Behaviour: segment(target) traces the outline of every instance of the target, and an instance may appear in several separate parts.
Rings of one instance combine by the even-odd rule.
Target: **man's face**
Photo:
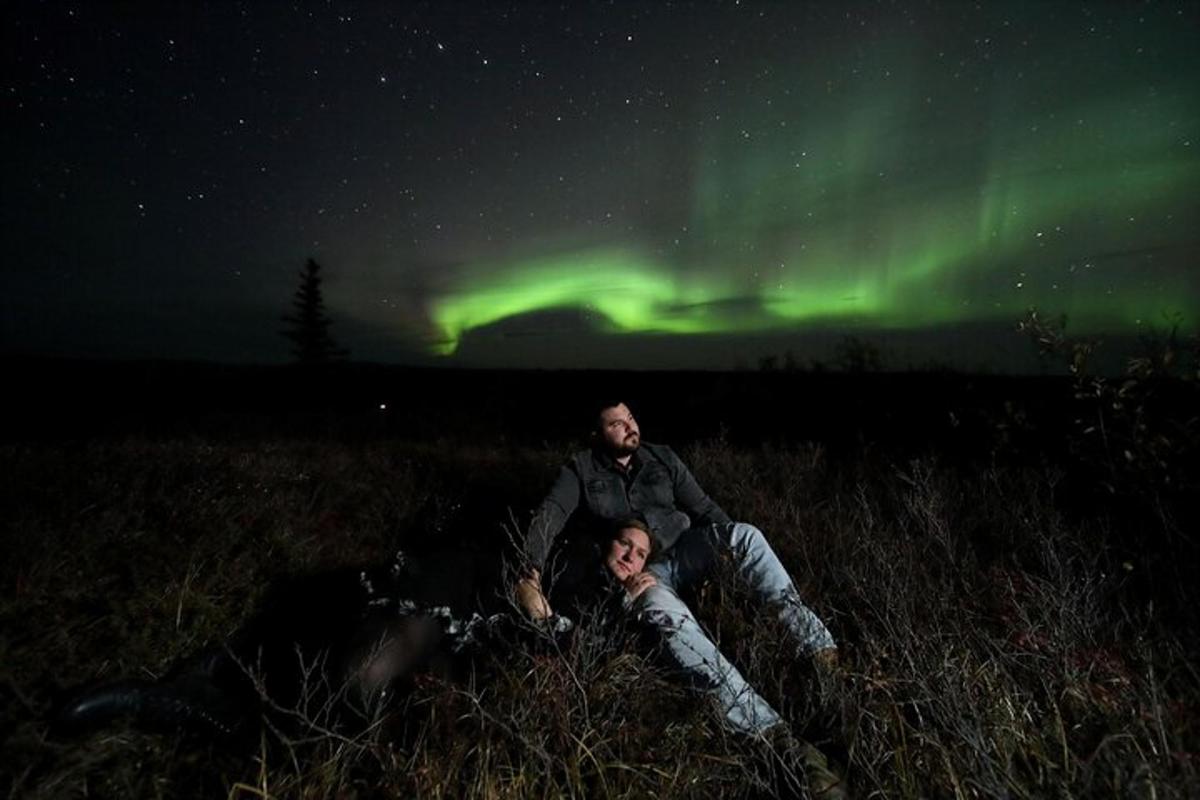
[[[606,409],[601,412],[599,421],[600,427],[599,434],[605,449],[617,457],[632,454],[640,444],[640,431],[637,423],[627,406],[623,403]]]
[[[604,566],[620,581],[624,582],[632,576],[642,572],[651,549],[650,540],[646,532],[633,527],[622,529],[610,543]]]

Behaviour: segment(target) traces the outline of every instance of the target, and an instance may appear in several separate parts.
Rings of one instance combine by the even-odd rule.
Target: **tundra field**
[[[578,438],[542,435],[528,418],[496,434],[453,434],[413,424],[261,433],[148,429],[53,437],[13,434],[1,448],[3,508],[0,788],[9,797],[767,797],[778,787],[774,764],[762,746],[724,734],[712,709],[620,634],[579,635],[564,645],[529,629],[463,665],[421,676],[367,720],[339,721],[318,708],[280,708],[252,753],[230,753],[184,732],[142,733],[123,723],[78,740],[51,735],[45,720],[68,688],[127,677],[158,677],[187,655],[220,643],[255,615],[271,589],[305,575],[332,574],[453,548],[480,564],[499,559]],[[735,581],[717,581],[699,599],[700,616],[723,648],[794,727],[842,764],[855,797],[1195,797],[1200,790],[1200,682],[1196,606],[1195,420],[1177,420],[1173,444],[1110,451],[1072,425],[1032,427],[1018,409],[1008,408],[966,447],[948,434],[897,448],[874,436],[776,438],[715,433],[684,437],[679,421],[640,413],[647,439],[672,443],[701,483],[730,514],[761,526],[811,604],[840,640],[847,668],[837,681],[819,681],[789,655],[772,620],[753,620]],[[1116,437],[1123,419],[1110,413],[1107,436]]]

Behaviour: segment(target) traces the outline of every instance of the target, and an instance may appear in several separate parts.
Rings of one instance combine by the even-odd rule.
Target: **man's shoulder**
[[[582,449],[573,453],[567,460],[566,464],[577,464],[583,461],[590,461],[594,456],[594,451],[591,449]]]
[[[640,446],[640,450],[648,454],[652,458],[670,466],[681,461],[669,445],[647,442],[643,441]]]
[[[638,448],[643,464],[660,464],[672,475],[677,474],[680,468],[686,469],[684,464],[672,449],[670,445],[664,445],[656,444],[651,441],[643,441],[642,446]]]
[[[575,452],[565,461],[564,468],[580,475],[595,469],[599,466],[596,456],[595,451],[591,449],[583,449]]]

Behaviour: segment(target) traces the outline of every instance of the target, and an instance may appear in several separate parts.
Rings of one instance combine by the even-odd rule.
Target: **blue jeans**
[[[732,566],[764,605],[771,606],[796,640],[797,654],[803,657],[836,644],[820,619],[802,603],[792,581],[760,530],[746,523],[728,523],[686,530],[674,546],[647,568],[657,579],[657,584],[639,596],[632,607],[639,619],[656,629],[667,652],[690,677],[710,689],[720,705],[728,724],[735,730],[752,734],[760,733],[782,721],[779,715],[749,684],[706,635],[690,609],[679,597],[679,592],[713,574],[723,553],[732,556]]]

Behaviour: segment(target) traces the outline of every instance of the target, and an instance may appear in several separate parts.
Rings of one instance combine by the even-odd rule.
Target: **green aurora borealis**
[[[887,48],[858,66],[859,78],[833,85],[797,64],[786,80],[776,77],[719,114],[695,109],[687,126],[700,132],[679,142],[691,153],[681,224],[629,241],[591,242],[464,264],[457,280],[429,302],[433,350],[451,355],[466,334],[507,319],[554,309],[578,309],[608,333],[689,335],[801,330],[818,327],[881,331],[980,321],[1014,322],[1031,306],[1067,315],[1075,332],[1131,332],[1175,314],[1192,326],[1197,318],[1196,240],[1187,221],[1196,217],[1200,171],[1197,94],[1181,75],[1146,75],[1065,57],[1055,87],[1016,78],[1013,64],[973,83],[927,77],[944,71],[937,53],[922,55],[914,44]]]
[[[1193,0],[999,0],[983,3],[948,0],[652,0],[504,3],[451,0],[437,3],[199,4],[134,15],[114,4],[17,3],[8,53],[5,241],[11,243],[10,268],[0,272],[0,341],[15,354],[264,362],[290,358],[279,324],[306,258],[321,262],[334,335],[356,360],[426,366],[729,369],[782,353],[826,363],[846,335],[878,344],[891,366],[937,364],[1019,371],[1041,368],[1013,327],[1030,307],[1068,318],[1068,331],[1133,345],[1140,333],[1179,318],[1188,334],[1200,323],[1200,4]]]

